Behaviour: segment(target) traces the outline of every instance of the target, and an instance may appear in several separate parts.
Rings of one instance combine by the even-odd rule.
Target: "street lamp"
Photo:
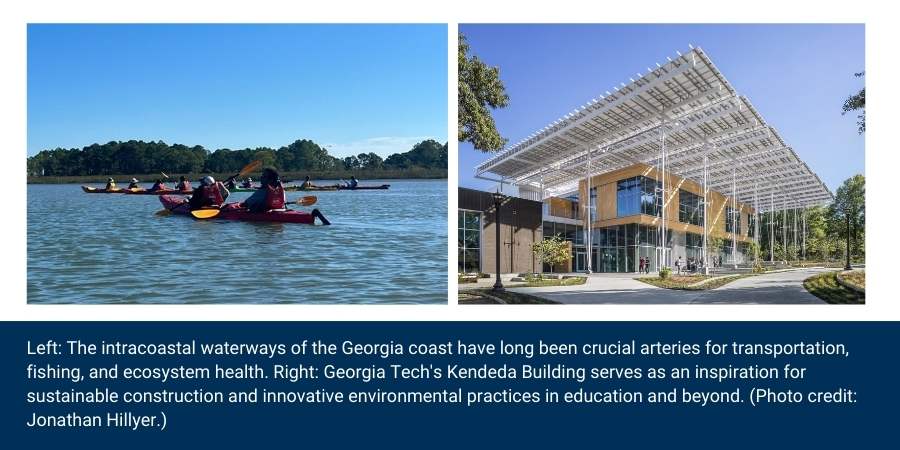
[[[500,211],[502,202],[505,197],[500,191],[491,194],[494,202],[495,214],[495,218],[496,240],[495,245],[496,251],[495,255],[496,273],[496,280],[493,286],[493,291],[503,291],[504,289],[501,279],[500,270],[501,272],[501,264],[500,259],[501,255],[500,246],[501,248],[500,217]]]
[[[846,261],[845,265],[844,270],[848,271],[852,270],[850,255],[851,247],[850,241],[851,237],[851,223],[850,219],[849,206],[845,210],[845,214],[847,222],[846,225],[847,236],[846,243]]]

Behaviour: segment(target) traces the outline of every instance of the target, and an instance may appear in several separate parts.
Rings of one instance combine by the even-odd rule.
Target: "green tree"
[[[552,273],[555,266],[570,261],[571,255],[567,241],[563,240],[560,236],[553,236],[531,244],[532,251],[536,258],[542,263],[550,265]]]
[[[478,150],[492,152],[501,150],[507,141],[499,134],[489,108],[501,108],[508,105],[509,98],[500,77],[498,67],[490,67],[473,55],[469,56],[469,46],[464,35],[460,34],[458,40],[458,141],[463,142],[470,142]]]
[[[833,202],[828,208],[828,230],[829,234],[838,238],[843,242],[847,237],[847,221],[848,215],[850,220],[851,257],[864,258],[865,249],[864,244],[865,216],[865,176],[858,174],[846,180],[837,190]]]
[[[858,131],[861,134],[865,132],[865,87],[857,93],[848,97],[845,101],[842,108],[842,115],[852,111],[862,111],[857,117]],[[863,77],[865,73],[866,72],[855,73],[854,76],[859,77]]]

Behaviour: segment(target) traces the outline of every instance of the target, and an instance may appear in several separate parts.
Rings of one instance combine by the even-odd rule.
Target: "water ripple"
[[[319,192],[317,205],[334,225],[328,227],[303,225],[191,220],[182,216],[155,216],[161,205],[154,196],[86,195],[75,185],[28,185],[28,301],[34,303],[147,303],[170,304],[201,303],[445,303],[447,288],[446,181],[392,181],[390,191]],[[232,198],[239,201],[249,194],[234,193]]]

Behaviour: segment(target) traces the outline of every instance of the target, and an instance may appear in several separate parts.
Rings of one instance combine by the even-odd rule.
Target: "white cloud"
[[[326,143],[324,146],[332,156],[343,158],[343,157],[365,153],[373,152],[384,158],[394,153],[401,153],[409,151],[416,144],[424,140],[433,139],[432,137],[374,137],[365,139],[343,143]]]

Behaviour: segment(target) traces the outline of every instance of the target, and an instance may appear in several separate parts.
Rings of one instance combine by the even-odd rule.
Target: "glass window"
[[[657,215],[661,201],[661,196],[657,194],[661,187],[661,183],[647,177],[640,176],[621,180],[617,183],[617,216],[621,217],[638,214]]]
[[[726,206],[726,217],[725,230],[729,233],[733,232],[736,234],[741,234],[740,219],[740,213],[730,206]]]
[[[662,200],[661,190],[662,188],[662,183],[647,177],[639,177],[642,183],[641,202],[641,213],[649,215],[656,216],[661,208]]]
[[[755,216],[752,214],[748,214],[748,221],[747,219],[748,226],[747,235],[750,237],[755,237]]]
[[[684,190],[679,190],[679,222],[702,226],[703,216],[703,198],[700,196]]]
[[[589,206],[590,214],[589,219],[592,223],[597,220],[596,212],[597,200],[597,187],[592,187],[589,194],[590,198],[589,199]]]
[[[467,273],[480,272],[480,266],[481,212],[460,210],[458,212],[458,271]]]

